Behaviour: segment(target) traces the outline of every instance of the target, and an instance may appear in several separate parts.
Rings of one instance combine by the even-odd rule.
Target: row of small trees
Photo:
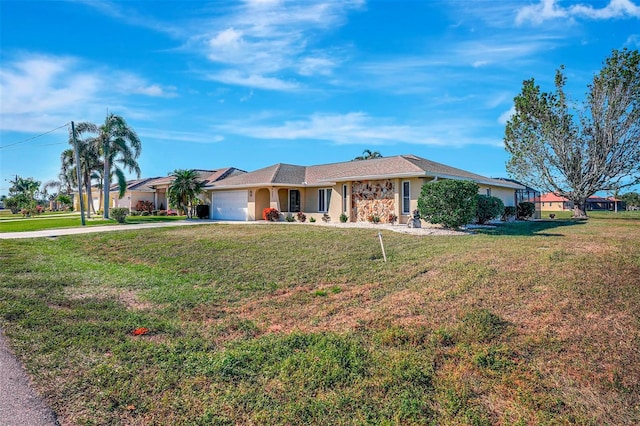
[[[423,185],[418,203],[418,210],[421,218],[431,223],[443,225],[450,228],[456,228],[475,221],[481,224],[498,217],[506,219],[510,216],[516,216],[523,218],[532,216],[535,211],[534,203],[522,203],[516,208],[505,207],[502,201],[497,197],[478,195],[479,186],[475,182],[456,180],[443,180]]]

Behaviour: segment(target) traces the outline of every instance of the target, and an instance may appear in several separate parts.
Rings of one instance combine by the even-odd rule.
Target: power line
[[[2,146],[0,146],[0,149],[6,148],[12,146],[30,141],[38,138],[58,130],[64,127],[67,127],[69,123],[65,123],[65,124],[49,131],[40,134],[23,140],[6,145]]]
[[[68,142],[59,142],[55,143],[44,144],[34,145],[30,146],[32,147],[16,146],[10,146],[12,147],[7,146],[7,150],[15,149],[28,148],[36,148],[49,146],[58,145],[67,145],[70,143]]]

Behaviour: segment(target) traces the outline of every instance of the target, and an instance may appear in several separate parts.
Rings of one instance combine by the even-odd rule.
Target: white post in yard
[[[384,260],[385,264],[387,260],[386,258],[386,255],[383,243],[382,235],[380,231],[378,234],[378,235],[380,242],[383,256]]]

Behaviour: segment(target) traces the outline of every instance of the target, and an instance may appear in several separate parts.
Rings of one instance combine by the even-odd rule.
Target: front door
[[[300,212],[300,191],[298,190],[290,190],[289,193],[289,212]]]

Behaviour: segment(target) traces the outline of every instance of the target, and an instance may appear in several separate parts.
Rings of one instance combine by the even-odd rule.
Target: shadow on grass
[[[539,236],[554,237],[565,236],[560,233],[545,232],[547,231],[567,226],[574,226],[583,225],[587,222],[583,220],[569,220],[551,220],[529,221],[525,221],[497,224],[495,228],[483,228],[475,230],[479,234],[502,236]]]

